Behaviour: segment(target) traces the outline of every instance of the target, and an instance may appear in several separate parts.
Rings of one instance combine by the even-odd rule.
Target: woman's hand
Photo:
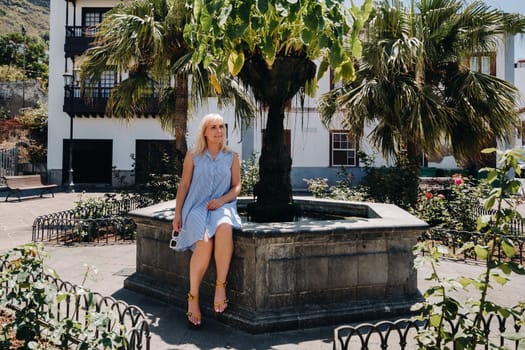
[[[215,210],[219,208],[224,204],[223,201],[217,198],[218,199],[213,199],[208,202],[206,206],[207,209],[210,210]]]
[[[172,222],[173,230],[176,232],[180,232],[180,231],[182,227],[182,222],[180,214],[175,214],[174,218]]]

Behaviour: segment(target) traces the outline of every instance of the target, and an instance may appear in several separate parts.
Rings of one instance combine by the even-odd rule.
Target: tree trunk
[[[243,82],[252,88],[256,99],[262,102],[264,106],[268,107],[268,114],[259,163],[259,173],[260,179],[254,188],[254,194],[257,199],[256,203],[248,208],[251,219],[258,222],[274,222],[291,221],[296,213],[292,198],[292,189],[290,176],[292,160],[285,144],[284,127],[284,110],[286,105],[305,83],[315,77],[316,65],[308,59],[304,52],[298,52],[294,55],[277,57],[272,66],[268,66],[260,53],[247,53],[247,58],[239,75]]]
[[[182,164],[187,151],[187,141],[186,136],[187,130],[188,108],[188,78],[184,75],[177,75],[176,82],[175,113],[174,117],[175,135],[175,171],[177,175],[182,176]]]
[[[422,156],[422,152],[420,147],[419,147],[413,142],[407,141],[407,152],[408,170],[411,176],[410,177],[411,181],[404,182],[406,187],[405,190],[404,188],[406,201],[408,206],[415,206],[417,200],[419,188],[419,179],[420,161]]]
[[[283,120],[284,122],[284,104],[277,103],[269,106],[266,128],[263,138],[263,145],[259,162],[259,171],[260,181],[255,185],[254,194],[257,198],[256,206],[252,206],[250,215],[252,220],[260,222],[279,221],[292,221],[295,214],[295,207],[292,202],[292,189],[290,177],[292,160],[285,144]]]

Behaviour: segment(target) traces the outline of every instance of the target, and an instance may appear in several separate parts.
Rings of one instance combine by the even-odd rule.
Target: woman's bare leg
[[[197,298],[192,301],[189,296],[188,305],[188,319],[194,324],[200,324],[200,319],[201,313],[198,299],[200,286],[209,265],[213,249],[213,239],[208,238],[207,234],[205,234],[204,239],[197,241],[195,248],[190,260],[190,269],[189,273],[190,277],[190,289],[189,294]]]
[[[215,251],[214,255],[215,259],[217,278],[217,282],[215,290],[214,303],[214,310],[217,312],[222,312],[226,309],[227,305],[226,291],[224,283],[227,281],[227,277],[233,252],[233,239],[232,226],[228,224],[221,224],[217,229],[215,235]]]

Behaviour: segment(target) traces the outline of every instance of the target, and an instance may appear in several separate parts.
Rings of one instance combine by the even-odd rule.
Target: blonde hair
[[[215,113],[211,113],[204,116],[201,121],[198,130],[195,145],[193,150],[196,155],[203,155],[207,148],[207,143],[206,139],[204,135],[207,127],[209,123],[214,122],[219,122],[224,123],[223,117],[220,115]],[[223,136],[220,146],[220,151],[225,152],[229,150],[226,144],[226,131],[225,129]]]

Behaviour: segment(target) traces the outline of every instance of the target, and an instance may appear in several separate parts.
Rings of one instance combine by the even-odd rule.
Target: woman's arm
[[[173,221],[173,227],[174,231],[179,232],[182,226],[182,222],[181,213],[183,205],[191,183],[194,165],[193,158],[193,153],[190,151],[188,151],[184,159],[182,175],[179,183],[176,196],[176,200],[175,213]]]
[[[220,207],[225,203],[232,201],[237,198],[241,191],[241,186],[240,163],[237,153],[233,153],[233,160],[231,170],[231,186],[229,191],[224,195],[218,198],[213,199],[207,203],[207,210],[212,210],[216,209]]]

